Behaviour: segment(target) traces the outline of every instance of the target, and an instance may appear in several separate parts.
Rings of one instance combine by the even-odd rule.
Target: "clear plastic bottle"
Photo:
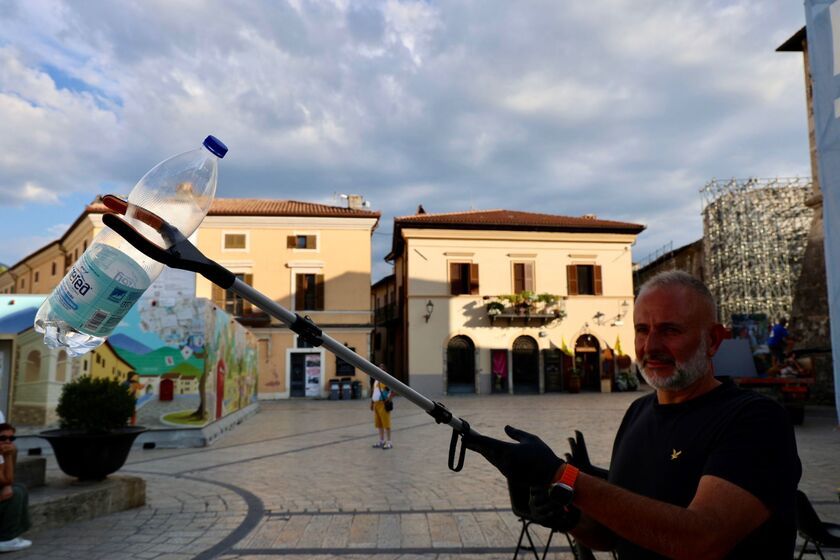
[[[44,334],[44,341],[50,348],[63,348],[71,356],[79,356],[100,345],[161,272],[163,265],[145,256],[107,226],[101,231],[40,308],[34,322],[35,331]],[[158,215],[180,230],[187,237],[196,230],[208,212],[216,191],[218,162],[227,153],[227,147],[215,137],[208,136],[200,148],[174,156],[160,163],[144,175],[129,194],[126,220],[148,239],[162,246],[167,244],[155,230],[134,217],[138,206]]]

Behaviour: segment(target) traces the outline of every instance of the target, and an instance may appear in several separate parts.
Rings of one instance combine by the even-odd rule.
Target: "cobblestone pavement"
[[[30,532],[34,546],[14,558],[154,559],[259,559],[267,557],[313,560],[327,558],[357,559],[484,560],[511,558],[521,526],[511,511],[505,483],[498,473],[475,454],[468,453],[464,471],[455,474],[446,468],[450,431],[404,400],[398,398],[394,415],[394,449],[373,449],[374,431],[366,401],[283,401],[262,403],[262,410],[208,449],[134,450],[123,472],[142,476],[147,482],[147,506],[56,529]],[[483,433],[500,438],[506,422],[541,435],[555,450],[566,450],[566,438],[577,428],[585,432],[593,462],[606,467],[613,438],[623,412],[638,393],[586,394],[574,395],[446,397],[445,404]],[[825,518],[840,521],[837,489],[840,485],[840,439],[831,410],[810,409],[804,425],[796,429],[804,473],[801,486]],[[554,537],[548,558],[573,558],[563,535]],[[548,536],[547,530],[535,529],[538,545]]]

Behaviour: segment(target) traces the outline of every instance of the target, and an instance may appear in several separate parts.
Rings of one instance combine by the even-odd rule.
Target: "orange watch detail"
[[[554,483],[567,485],[570,489],[574,489],[576,480],[580,472],[577,468],[570,464],[566,463],[560,476],[560,477],[555,479]]]

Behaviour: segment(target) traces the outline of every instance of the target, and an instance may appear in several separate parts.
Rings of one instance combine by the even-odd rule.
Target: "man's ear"
[[[717,351],[723,340],[729,337],[729,332],[721,323],[714,323],[707,332],[709,336],[709,345],[707,351],[708,357],[712,357]]]

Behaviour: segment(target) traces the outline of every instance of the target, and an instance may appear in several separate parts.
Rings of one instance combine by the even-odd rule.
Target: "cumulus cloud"
[[[0,120],[11,133],[0,135],[0,214],[12,214],[11,204],[62,203],[70,194],[125,191],[150,167],[167,156],[193,147],[209,132],[220,136],[232,149],[220,168],[220,196],[259,196],[323,201],[336,192],[360,192],[385,214],[373,248],[379,276],[392,216],[413,213],[420,202],[431,212],[499,208],[581,214],[645,223],[648,227],[633,252],[640,256],[673,239],[679,245],[701,236],[698,190],[712,177],[809,174],[801,57],[773,50],[804,23],[802,7],[790,2],[619,0],[565,3],[546,0],[526,4],[489,0],[439,2],[385,0],[378,2],[251,1],[238,3],[131,1],[0,0]],[[81,209],[73,207],[62,221],[71,222]]]

